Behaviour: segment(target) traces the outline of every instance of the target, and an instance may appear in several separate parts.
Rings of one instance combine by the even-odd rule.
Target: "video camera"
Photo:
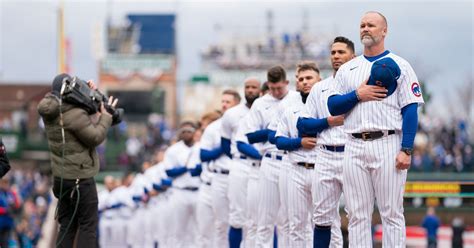
[[[97,90],[94,90],[90,88],[87,82],[77,77],[64,77],[62,86],[60,94],[62,95],[62,99],[66,102],[77,106],[87,111],[88,114],[94,114],[100,111],[101,102],[103,103],[105,108],[112,116],[112,125],[115,125],[121,122],[124,113],[124,109],[120,108],[115,109],[107,103],[108,99],[104,94]]]

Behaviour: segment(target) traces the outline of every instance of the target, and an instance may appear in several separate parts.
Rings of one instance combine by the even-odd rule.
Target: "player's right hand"
[[[340,126],[344,124],[344,115],[339,115],[337,116],[331,116],[327,117],[328,125],[332,127],[335,126]]]
[[[384,99],[387,95],[388,90],[385,88],[380,86],[372,85],[367,85],[368,81],[368,79],[367,78],[356,90],[356,92],[361,102],[370,101],[379,101]]]
[[[301,144],[304,149],[312,149],[316,146],[317,142],[317,139],[314,137],[303,137],[301,141]]]

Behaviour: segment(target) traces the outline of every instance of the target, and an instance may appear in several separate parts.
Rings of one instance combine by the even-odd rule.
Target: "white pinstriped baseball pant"
[[[252,247],[256,247],[257,226],[258,220],[258,207],[259,201],[258,190],[258,181],[260,177],[260,165],[255,167],[248,165],[249,167],[248,177],[247,194],[247,215],[248,219],[247,224],[247,229],[246,236],[244,236],[245,243],[246,247],[250,248]]]
[[[372,141],[364,141],[361,139],[349,138],[346,146],[343,167],[343,188],[346,201],[346,209],[348,213],[349,223],[349,239],[350,247],[372,247],[372,236],[371,229],[373,208],[374,208],[375,199],[381,216],[383,228],[383,247],[405,247],[406,236],[405,225],[405,221],[403,213],[403,198],[404,190],[407,174],[407,170],[399,170],[395,168],[396,156],[400,150],[401,134],[394,134]]]
[[[341,221],[339,213],[339,202],[341,197],[343,186],[342,182],[343,172],[343,164],[344,153],[329,151],[320,147],[318,149],[317,147],[315,168],[313,172],[312,192],[313,204],[313,221],[314,225],[325,226],[331,226],[331,238],[330,247],[343,247],[343,242],[341,230]]]
[[[281,160],[275,159],[274,157],[270,158],[264,156],[260,170],[260,177],[258,183],[258,221],[257,230],[256,247],[272,247],[273,245],[274,228],[277,223],[278,230],[278,243],[284,247],[287,242],[287,236],[284,229],[285,223],[285,219],[288,220],[287,211],[280,209],[281,205],[281,200],[279,188],[280,186],[280,169],[285,159]],[[289,224],[286,223],[288,229]]]
[[[311,220],[312,199],[311,194],[312,174],[312,170],[296,165],[294,162],[288,170],[288,182],[287,186],[288,198],[289,228],[289,247],[301,248],[312,247],[313,235]]]

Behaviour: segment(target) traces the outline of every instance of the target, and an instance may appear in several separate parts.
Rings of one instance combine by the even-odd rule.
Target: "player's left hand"
[[[407,155],[405,152],[401,151],[400,151],[397,156],[396,159],[396,168],[400,170],[402,170],[409,169],[411,164],[411,155]]]

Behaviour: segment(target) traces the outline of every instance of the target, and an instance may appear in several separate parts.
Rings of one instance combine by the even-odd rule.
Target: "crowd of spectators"
[[[127,121],[124,121],[119,125],[111,129],[109,135],[109,140],[100,146],[99,145],[98,151],[101,162],[102,169],[107,170],[111,170],[111,166],[118,165],[117,169],[123,171],[139,171],[140,167],[144,160],[149,160],[156,152],[169,144],[173,136],[174,138],[174,132],[169,126],[161,115],[155,114],[150,114],[147,121],[145,128],[134,125],[127,125]],[[108,153],[115,144],[109,144],[112,142],[121,142],[125,145],[119,148],[114,157],[109,161],[111,165],[107,164],[105,157],[106,150],[109,149]]]
[[[415,146],[412,164],[410,171],[425,172],[474,172],[474,155],[472,138],[470,139],[469,128],[466,121],[462,120],[456,120],[446,124],[431,118],[421,117],[418,132],[415,141]]]
[[[24,248],[35,247],[41,236],[41,228],[46,216],[48,207],[51,201],[51,197],[49,192],[50,186],[50,178],[46,175],[42,175],[38,170],[31,168],[26,169],[18,168],[13,168],[4,178],[0,179],[2,186],[0,190],[0,202],[7,202],[4,213],[0,213],[0,217],[7,221],[3,221],[5,233],[10,247],[15,247]]]

